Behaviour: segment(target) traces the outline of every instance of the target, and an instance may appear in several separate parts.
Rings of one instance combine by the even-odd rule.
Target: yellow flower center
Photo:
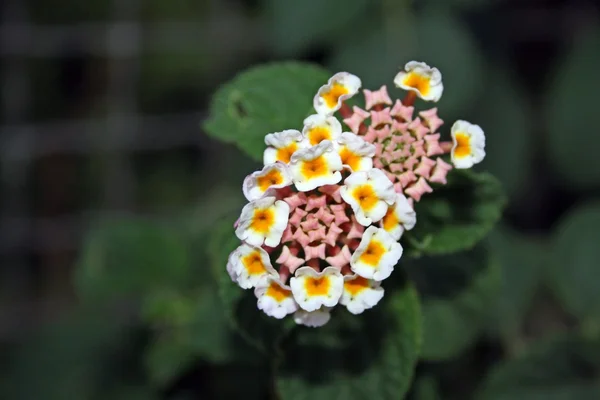
[[[312,297],[313,296],[321,296],[325,295],[329,292],[330,288],[330,281],[328,277],[320,277],[316,278],[312,277],[307,277],[305,281],[305,289],[308,295]]]
[[[265,234],[269,232],[273,224],[275,219],[274,210],[269,208],[270,209],[258,209],[254,210],[254,214],[250,228],[259,233]]]
[[[258,186],[263,192],[267,190],[272,186],[281,184],[283,181],[283,177],[281,173],[276,169],[272,169],[262,176],[258,176],[257,181]]]
[[[266,296],[268,296],[274,299],[279,303],[291,296],[291,292],[288,290],[283,288],[277,284],[273,282],[272,282],[268,288],[266,292]]]
[[[296,142],[291,142],[288,146],[280,148],[277,151],[276,157],[278,161],[280,161],[284,163],[289,163],[290,159],[292,155],[297,149],[298,146]]]
[[[430,78],[423,76],[413,72],[411,72],[405,77],[404,81],[404,85],[411,87],[415,89],[420,92],[423,96],[427,96],[430,90]]]
[[[367,184],[356,186],[352,194],[355,199],[356,199],[360,206],[363,210],[368,211],[372,209],[376,205],[379,200],[376,194],[371,185]]]
[[[463,133],[456,133],[455,137],[457,145],[454,151],[454,156],[458,158],[462,158],[467,156],[471,154],[470,137]]]
[[[344,86],[336,82],[334,83],[329,91],[323,93],[321,96],[324,100],[326,104],[330,109],[336,107],[340,96],[348,94],[348,89]]]
[[[365,251],[363,252],[359,258],[360,261],[370,266],[374,267],[378,266],[383,256],[386,252],[385,248],[379,241],[375,240],[371,240]]]
[[[341,158],[342,162],[342,164],[347,165],[354,171],[356,171],[360,169],[361,156],[358,155],[349,150],[347,147],[343,147],[339,154]]]
[[[362,277],[358,276],[356,279],[345,281],[344,285],[347,292],[354,296],[369,288],[369,281]]]
[[[301,169],[302,174],[305,178],[310,179],[326,175],[330,172],[326,161],[324,157],[320,156],[313,160],[303,161]]]
[[[262,261],[261,255],[258,251],[254,251],[247,255],[242,258],[242,262],[247,271],[249,275],[257,275],[265,273],[266,269]]]
[[[316,127],[314,128],[309,130],[308,135],[309,141],[311,145],[316,145],[320,143],[321,141],[326,140],[331,140],[331,138],[330,129],[329,129],[325,127]]]
[[[385,216],[383,218],[383,226],[384,230],[389,231],[393,230],[399,223],[400,222],[395,213],[394,207],[389,207],[387,212]]]

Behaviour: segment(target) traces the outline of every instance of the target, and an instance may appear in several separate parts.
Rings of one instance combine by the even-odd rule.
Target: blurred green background
[[[600,144],[600,114],[596,100],[600,91],[600,2],[577,0],[155,0],[4,0],[0,6],[1,57],[0,164],[2,199],[0,286],[0,399],[132,399],[269,398],[270,390],[259,382],[269,372],[255,366],[258,361],[239,337],[229,335],[209,271],[205,243],[213,236],[212,227],[227,214],[239,210],[242,178],[258,166],[233,146],[217,143],[201,130],[212,92],[245,68],[268,61],[294,59],[318,63],[332,71],[346,70],[360,76],[366,89],[391,83],[397,70],[411,59],[424,61],[442,70],[446,92],[437,106],[446,128],[459,117],[481,125],[487,134],[486,159],[477,169],[490,171],[500,179],[510,199],[502,222],[486,240],[494,254],[494,274],[478,276],[450,300],[435,297],[427,304],[425,333],[444,332],[436,346],[426,347],[410,397],[416,399],[600,399],[600,163],[595,152]],[[418,284],[422,269],[407,264]],[[452,281],[457,276],[443,275],[438,279]]]

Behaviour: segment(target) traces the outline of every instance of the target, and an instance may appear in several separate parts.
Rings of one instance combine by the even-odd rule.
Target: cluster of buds
[[[362,83],[359,78],[346,72],[337,73],[318,91],[314,99],[315,114],[305,118],[302,131],[291,129],[266,135],[262,170],[252,173],[243,181],[243,192],[248,201],[235,225],[235,234],[243,243],[229,255],[227,270],[232,280],[245,289],[254,289],[258,308],[270,316],[280,319],[292,313],[296,323],[313,327],[328,323],[332,309],[339,304],[355,315],[375,306],[384,296],[382,281],[389,277],[403,254],[399,241],[404,231],[414,228],[417,217],[412,204],[432,189],[428,182],[443,184],[452,166],[440,157],[449,152],[455,168],[467,168],[482,160],[485,154],[483,130],[465,121],[457,121],[451,129],[452,142],[440,142],[437,130],[442,124],[435,109],[424,111],[415,118],[412,104],[417,96],[427,101],[438,101],[444,89],[439,71],[423,63],[411,62],[394,78],[395,85],[408,91],[406,98],[393,104],[384,86],[376,91],[365,90],[365,109],[350,107],[343,102],[358,93]],[[334,115],[338,111],[349,131],[345,131]]]

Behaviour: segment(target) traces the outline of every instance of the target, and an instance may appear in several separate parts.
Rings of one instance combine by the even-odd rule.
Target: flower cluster
[[[254,288],[258,308],[270,316],[281,319],[292,313],[296,323],[314,327],[328,323],[331,309],[340,304],[356,315],[375,306],[384,296],[382,281],[389,277],[403,253],[399,241],[404,231],[412,229],[417,220],[411,203],[432,189],[427,182],[445,183],[446,175],[452,166],[438,157],[449,151],[456,168],[469,167],[483,158],[484,137],[480,127],[459,120],[452,128],[453,145],[439,142],[440,134],[435,132],[442,124],[435,109],[422,112],[414,119],[412,102],[417,95],[425,100],[438,101],[443,90],[440,72],[422,63],[411,62],[396,77],[394,83],[410,92],[404,102],[397,101],[393,106],[385,87],[373,92],[365,90],[366,110],[355,107],[351,110],[345,101],[358,93],[362,83],[359,78],[346,72],[335,74],[317,93],[314,99],[315,114],[305,118],[302,131],[291,129],[266,135],[262,169],[247,176],[243,183],[243,192],[248,201],[235,225],[235,234],[243,243],[229,255],[227,270],[232,280],[245,289]],[[334,115],[338,110],[351,131],[344,132],[341,123]]]
[[[364,90],[365,100],[365,109],[354,106],[352,110],[348,107],[342,110],[345,116],[344,123],[355,133],[362,136],[367,142],[375,144],[376,152],[374,159],[374,166],[384,171],[398,192],[404,193],[411,202],[420,200],[423,195],[434,191],[429,183],[446,184],[446,176],[453,166],[440,157],[450,151],[452,162],[456,168],[469,168],[483,159],[485,155],[484,149],[485,139],[480,127],[464,121],[457,121],[451,129],[452,142],[440,142],[440,133],[436,133],[444,121],[437,116],[437,107],[419,112],[416,117],[412,103],[417,96],[424,100],[437,102],[444,91],[440,71],[425,64],[412,61],[406,64],[405,70],[398,73],[394,80],[395,85],[410,92],[405,100],[392,102],[385,85],[375,91]]]

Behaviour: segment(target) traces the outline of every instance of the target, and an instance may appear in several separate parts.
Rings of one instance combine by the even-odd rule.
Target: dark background
[[[249,66],[269,61],[293,59],[316,62],[334,71],[345,70],[359,75],[367,89],[391,83],[395,72],[413,57],[438,67],[444,76],[445,94],[438,106],[446,128],[459,117],[480,124],[486,132],[488,155],[481,168],[492,172],[502,181],[510,200],[500,230],[515,240],[543,241],[555,234],[556,225],[566,213],[598,197],[600,166],[596,152],[600,143],[598,95],[600,91],[600,4],[590,0],[347,0],[343,1],[241,0],[4,0],[0,6],[1,103],[0,108],[0,186],[1,190],[0,251],[0,342],[9,349],[68,314],[78,303],[72,278],[85,234],[93,221],[134,214],[163,221],[179,221],[201,204],[207,214],[220,200],[208,194],[236,188],[253,164],[234,148],[208,138],[201,128],[213,92],[224,82]],[[515,347],[574,323],[543,283],[531,285],[531,296]],[[473,350],[472,357],[494,360],[499,349],[485,343]],[[29,370],[28,384],[34,385],[41,375]],[[3,362],[9,371],[16,361],[12,355]],[[191,376],[202,377],[204,372],[193,371]]]

